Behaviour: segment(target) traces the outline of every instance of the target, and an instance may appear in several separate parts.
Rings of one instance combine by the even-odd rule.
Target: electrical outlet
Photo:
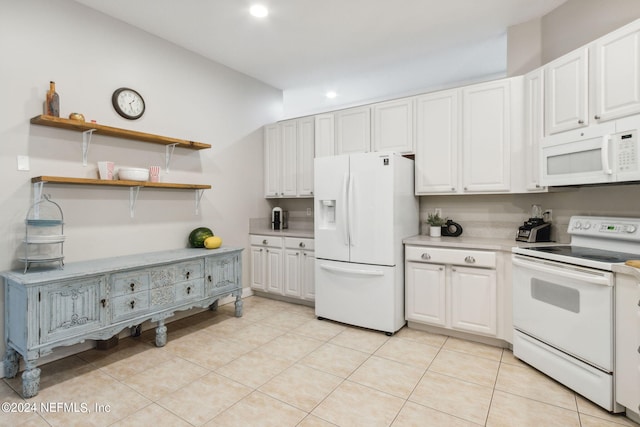
[[[552,222],[553,219],[552,214],[552,209],[547,209],[543,214],[543,216],[547,216],[546,217],[547,222]]]
[[[306,215],[308,216],[312,216],[312,212],[311,208],[307,208],[306,211]]]
[[[442,212],[441,208],[435,208],[434,210],[434,214],[439,216],[442,217]]]

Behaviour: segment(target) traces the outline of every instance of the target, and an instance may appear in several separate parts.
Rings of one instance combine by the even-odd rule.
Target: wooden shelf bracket
[[[92,135],[95,130],[97,129],[90,129],[82,132],[82,139],[83,137],[82,146],[82,152],[83,166],[87,166],[88,160],[88,153]]]

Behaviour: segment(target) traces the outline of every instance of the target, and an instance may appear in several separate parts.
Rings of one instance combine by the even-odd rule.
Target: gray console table
[[[26,368],[22,375],[24,398],[36,396],[39,390],[40,370],[37,366],[37,359],[52,352],[55,347],[73,345],[89,339],[101,340],[110,338],[126,328],[133,328],[148,320],[157,322],[155,343],[159,347],[166,345],[166,327],[163,321],[178,311],[198,307],[216,309],[220,298],[230,295],[235,296],[235,316],[242,316],[241,249],[223,247],[215,250],[201,249],[181,249],[132,255],[66,264],[63,270],[12,271],[0,273],[5,280],[5,335],[6,349],[3,361],[6,378],[16,377],[19,367],[19,356],[25,360]]]

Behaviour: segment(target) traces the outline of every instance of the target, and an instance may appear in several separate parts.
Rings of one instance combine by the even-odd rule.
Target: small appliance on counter
[[[463,231],[463,229],[461,225],[451,220],[447,220],[445,224],[442,227],[441,235],[444,236],[457,237],[461,235]]]
[[[551,226],[551,222],[546,222],[543,217],[543,213],[541,207],[538,205],[533,205],[532,208],[531,216],[523,225],[519,227],[515,240],[517,241],[533,243],[538,242],[550,242]]]
[[[272,210],[271,222],[271,226],[272,230],[277,230],[288,229],[288,217],[289,211],[284,211],[279,207],[274,207]]]

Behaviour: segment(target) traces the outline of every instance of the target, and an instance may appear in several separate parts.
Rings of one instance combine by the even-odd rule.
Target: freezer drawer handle
[[[321,268],[330,271],[334,272],[354,274],[358,275],[377,276],[383,276],[385,271],[379,270],[374,270],[356,269],[344,268],[321,264]]]

